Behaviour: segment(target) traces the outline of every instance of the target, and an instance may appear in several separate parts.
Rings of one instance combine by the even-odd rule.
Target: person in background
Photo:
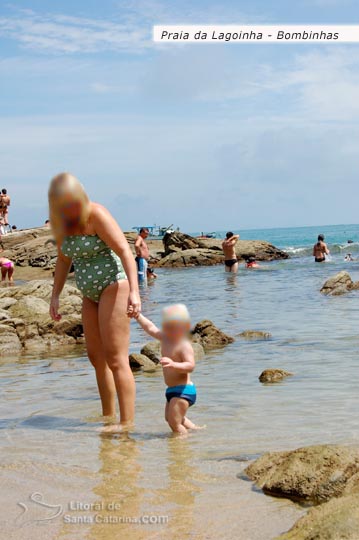
[[[238,271],[238,261],[235,249],[236,244],[239,238],[239,235],[234,235],[234,233],[230,231],[226,233],[226,238],[222,243],[222,247],[225,258],[224,265],[225,263],[225,271],[235,273]]]
[[[44,227],[49,228],[51,228],[51,224],[49,219],[47,219],[44,224]]]
[[[348,253],[345,257],[344,261],[346,262],[350,262],[354,261],[354,259],[351,253]]]
[[[313,250],[313,255],[315,259],[315,262],[320,263],[325,262],[326,260],[326,255],[327,255],[331,254],[325,242],[325,238],[323,234],[318,235],[318,240],[316,244],[314,245]]]
[[[145,283],[147,280],[147,276],[149,253],[149,249],[146,240],[149,235],[149,230],[143,226],[140,231],[135,242],[135,249],[136,257],[135,259],[137,264],[138,278],[139,283]]]
[[[246,259],[246,268],[260,268],[260,266],[257,262],[255,258],[256,257],[251,256]]]
[[[17,226],[16,225],[12,225],[11,230],[14,231],[12,232],[17,231]]]
[[[6,234],[7,230],[9,227],[8,215],[9,213],[8,209],[10,205],[11,201],[10,198],[7,193],[7,189],[3,188],[1,191],[0,196],[0,219],[3,230],[3,234]]]
[[[9,259],[5,257],[0,257],[1,278],[2,283],[3,282],[7,280],[6,279],[7,277],[9,282],[13,282],[14,281],[13,277],[14,271],[14,263]]]
[[[147,276],[148,280],[154,280],[158,277],[156,273],[155,273],[153,268],[148,267],[147,270]]]

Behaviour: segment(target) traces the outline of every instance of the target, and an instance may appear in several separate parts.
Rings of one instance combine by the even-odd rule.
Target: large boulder
[[[320,291],[322,294],[336,296],[344,294],[348,292],[353,289],[358,289],[358,283],[354,283],[350,275],[347,271],[342,271],[327,280],[322,287]]]
[[[158,267],[182,267],[205,266],[211,266],[223,262],[223,255],[220,251],[203,248],[196,248],[180,251],[172,252],[160,260],[157,264]]]
[[[290,531],[280,536],[277,540],[358,540],[359,536],[359,495],[335,498],[328,502],[311,509],[301,518],[297,521]]]
[[[195,238],[179,232],[174,232],[165,234],[163,239],[164,251],[164,257],[157,264],[158,266],[169,267],[206,266],[218,264],[223,262],[224,258],[222,250],[222,240],[218,239],[211,239]],[[268,261],[289,258],[288,254],[280,250],[267,242],[261,241],[253,241],[239,240],[236,245],[236,253],[239,260],[243,261],[252,256],[261,261]]]
[[[222,347],[231,343],[234,342],[234,338],[225,334],[219,329],[209,320],[203,320],[196,324],[194,328],[191,333],[193,341],[200,343],[203,347],[205,351],[213,349]]]
[[[249,478],[267,494],[298,500],[315,502],[319,503],[327,501],[332,498],[341,496],[344,492],[348,483],[359,471],[359,449],[333,445],[319,445],[302,448],[292,451],[266,453],[252,464],[245,471]]]
[[[163,238],[164,252],[165,256],[166,256],[179,251],[190,250],[198,248],[205,248],[207,247],[205,243],[199,239],[190,236],[190,235],[179,232],[174,232],[170,233],[166,233]]]
[[[261,373],[259,377],[259,381],[263,383],[273,383],[282,381],[285,378],[294,374],[281,369],[266,369]]]

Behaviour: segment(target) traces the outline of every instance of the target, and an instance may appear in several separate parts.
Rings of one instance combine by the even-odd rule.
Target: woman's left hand
[[[136,291],[131,291],[129,295],[128,304],[128,308],[127,313],[130,318],[134,318],[138,317],[141,312],[141,300],[138,292]]]

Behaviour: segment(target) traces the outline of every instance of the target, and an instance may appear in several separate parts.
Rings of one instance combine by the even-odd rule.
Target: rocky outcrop
[[[294,374],[281,369],[266,369],[261,373],[259,377],[259,381],[263,383],[273,383],[282,381],[285,378]]]
[[[61,300],[61,306],[62,320],[58,323],[53,322],[49,315],[49,304],[52,292],[52,283],[47,280],[36,280],[21,286],[11,287],[0,289],[0,355],[16,355],[23,351],[35,350],[39,352],[61,347],[65,345],[75,345],[82,342],[82,336],[81,307],[82,303],[81,296],[77,288],[66,284]]]
[[[325,282],[320,291],[324,295],[338,296],[344,294],[353,290],[359,289],[359,282],[353,282],[353,281],[350,275],[347,271],[342,271],[330,278]]]
[[[245,471],[249,478],[253,480],[267,494],[318,505],[309,510],[304,516],[300,518],[290,530],[275,540],[337,540],[342,539],[357,540],[359,528],[359,449],[334,445],[320,445],[302,448],[292,451],[267,453],[250,465]]]
[[[222,347],[234,342],[234,338],[225,334],[220,330],[209,320],[204,320],[196,324],[191,333],[193,341],[201,344],[206,352],[210,350]]]
[[[240,333],[239,336],[240,337],[244,339],[251,340],[266,340],[271,338],[273,336],[268,332],[252,330],[247,330]]]
[[[328,502],[311,509],[301,518],[296,523],[290,531],[280,536],[277,540],[358,540],[359,522],[359,495],[335,498]]]
[[[164,249],[164,258],[159,261],[158,266],[169,267],[206,266],[222,263],[224,259],[221,245],[223,241],[216,239],[200,239],[178,232],[167,233],[163,239]],[[239,260],[243,261],[252,256],[257,260],[262,261],[268,261],[288,258],[288,254],[280,250],[274,246],[264,241],[245,241],[239,240],[236,245],[236,253]]]
[[[359,476],[359,450],[355,448],[344,447],[336,445],[320,445],[302,448],[292,451],[266,453],[247,468],[245,472],[265,493],[272,495],[303,501],[321,503],[348,493],[350,485],[353,492],[357,489],[357,483],[352,481]]]
[[[220,251],[208,249],[207,248],[201,249],[197,248],[174,252],[159,260],[156,266],[161,267],[183,267],[206,266],[212,266],[223,262],[223,255]]]

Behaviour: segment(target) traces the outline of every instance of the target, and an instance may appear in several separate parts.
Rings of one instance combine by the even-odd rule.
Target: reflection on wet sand
[[[141,516],[141,501],[144,495],[144,489],[139,484],[139,477],[141,473],[140,454],[137,442],[128,434],[115,436],[102,434],[101,438],[99,453],[100,467],[98,471],[100,482],[93,490],[100,509],[96,516],[95,522],[86,537],[92,540],[122,538],[126,537],[132,540],[141,540],[144,536],[135,521]]]

